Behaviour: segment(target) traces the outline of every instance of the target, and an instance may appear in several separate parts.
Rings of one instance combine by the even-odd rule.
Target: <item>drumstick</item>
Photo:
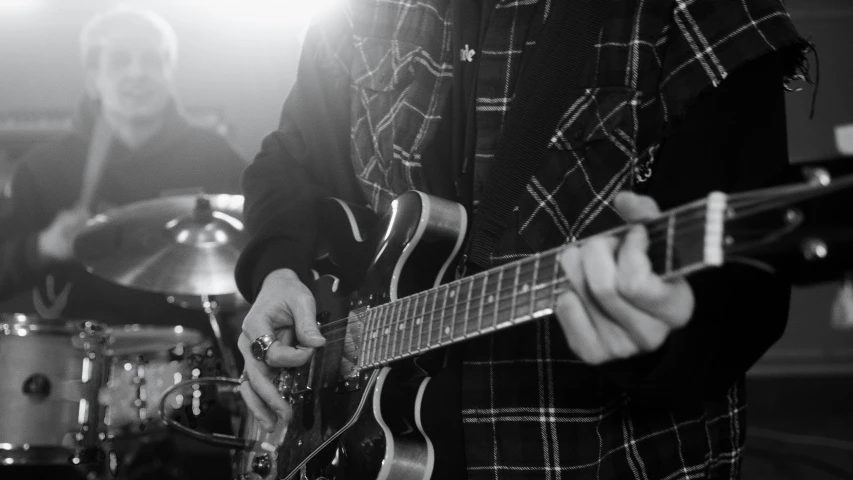
[[[92,214],[97,188],[100,182],[106,160],[112,141],[112,133],[110,128],[107,124],[102,115],[98,115],[95,122],[87,156],[83,179],[79,199],[76,207]]]

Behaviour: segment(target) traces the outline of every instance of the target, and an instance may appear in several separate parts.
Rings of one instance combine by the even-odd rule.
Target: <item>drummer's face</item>
[[[93,91],[100,99],[105,113],[121,117],[126,120],[145,120],[162,114],[171,97],[173,76],[173,67],[161,42],[149,35],[124,35],[113,37],[104,42],[100,50],[97,64],[88,72],[88,80]]]

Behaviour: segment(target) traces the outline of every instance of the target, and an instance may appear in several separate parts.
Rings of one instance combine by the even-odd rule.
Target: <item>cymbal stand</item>
[[[215,299],[208,295],[202,294],[201,299],[203,308],[208,317],[213,334],[218,347],[221,353],[223,360],[225,372],[229,377],[236,378],[239,376],[237,365],[232,351],[226,345],[222,336],[222,331],[217,313],[219,312],[219,307]]]

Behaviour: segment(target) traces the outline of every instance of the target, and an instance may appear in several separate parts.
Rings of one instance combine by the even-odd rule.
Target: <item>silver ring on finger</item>
[[[261,335],[251,343],[251,351],[253,356],[257,361],[262,362],[266,362],[266,354],[269,348],[275,339],[270,335]]]
[[[240,375],[238,379],[238,382],[241,384],[249,380],[248,376],[246,371],[244,370]]]

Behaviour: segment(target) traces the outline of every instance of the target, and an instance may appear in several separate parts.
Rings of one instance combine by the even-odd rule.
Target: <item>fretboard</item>
[[[563,246],[512,262],[435,288],[366,310],[359,315],[362,325],[361,349],[358,363],[361,368],[369,368],[445,346],[552,314],[557,297],[571,286],[560,266],[559,257]],[[722,225],[719,232],[709,232],[707,217],[722,215],[721,209],[711,210],[704,199],[669,212],[645,223],[649,238],[648,254],[655,272],[664,277],[677,276],[707,264],[709,242],[719,244],[722,240]],[[629,230],[627,225],[605,233],[620,238]]]

